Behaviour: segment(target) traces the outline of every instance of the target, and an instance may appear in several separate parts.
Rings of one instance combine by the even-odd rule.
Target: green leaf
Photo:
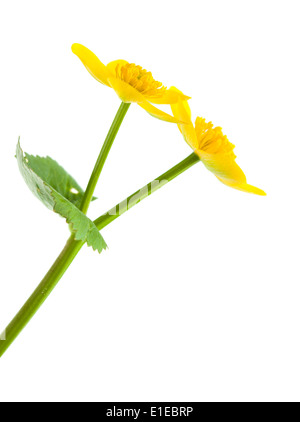
[[[84,241],[95,250],[101,251],[107,247],[106,243],[93,222],[76,207],[80,203],[83,193],[83,191],[73,178],[60,166],[55,161],[50,158],[34,157],[23,152],[18,141],[16,156],[20,171],[27,185],[34,195],[46,206],[66,219],[75,234],[75,239]]]
[[[55,161],[52,158],[48,157],[33,156],[25,153],[25,159],[28,165],[42,180],[48,184],[53,188],[59,193],[72,203],[79,208],[81,204],[84,193],[83,189],[79,186],[77,182]]]

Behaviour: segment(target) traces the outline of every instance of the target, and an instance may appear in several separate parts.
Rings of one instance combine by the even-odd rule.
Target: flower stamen
[[[162,95],[166,88],[161,83],[153,79],[152,73],[147,71],[140,66],[136,65],[132,63],[128,63],[124,65],[116,65],[116,77],[122,80],[130,85],[141,93],[151,97],[151,96],[156,97]]]
[[[233,153],[234,145],[230,143],[226,135],[223,135],[221,127],[217,127],[213,128],[213,124],[210,122],[206,123],[204,118],[199,118],[199,116],[196,120],[195,127],[198,143],[198,148],[203,151],[213,154],[222,153]]]

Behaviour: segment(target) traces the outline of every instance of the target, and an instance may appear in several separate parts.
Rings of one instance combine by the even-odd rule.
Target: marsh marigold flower
[[[179,123],[177,119],[154,106],[151,104],[173,104],[181,100],[186,100],[190,98],[182,94],[182,92],[168,89],[154,79],[151,73],[145,70],[141,67],[123,60],[117,60],[104,65],[93,52],[84,46],[76,43],[72,45],[72,51],[82,62],[91,75],[98,81],[103,84],[114,89],[121,100],[126,103],[136,103],[151,115],[159,119],[170,122]]]
[[[178,126],[185,140],[199,157],[207,169],[213,173],[221,182],[230,187],[243,191],[253,193],[259,195],[266,195],[264,191],[251,185],[247,184],[246,177],[242,170],[235,162],[236,157],[233,151],[234,145],[227,140],[227,136],[223,135],[221,127],[214,127],[211,122],[206,122],[204,118],[197,117],[194,127],[191,120],[191,111],[187,101],[182,100],[175,104],[171,105],[172,111],[174,116],[181,121],[189,122],[189,124],[179,124]],[[171,90],[178,92],[176,88],[172,87]]]

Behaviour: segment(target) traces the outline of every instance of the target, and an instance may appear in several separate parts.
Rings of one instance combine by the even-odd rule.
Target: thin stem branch
[[[33,293],[1,335],[0,346],[0,358],[8,348],[24,328],[47,298],[55,287],[66,271],[85,242],[75,240],[73,234],[67,242],[64,248],[51,268]]]
[[[123,120],[129,108],[130,103],[124,103],[122,102],[113,121],[109,131],[102,147],[94,168],[92,173],[80,207],[81,210],[85,215],[87,212],[90,204],[98,181],[105,162]]]
[[[169,170],[146,185],[142,188],[131,195],[111,209],[94,221],[94,223],[99,230],[102,229],[128,210],[145,198],[149,196],[163,186],[188,169],[199,161],[201,159],[194,153],[193,153]]]
[[[84,242],[75,240],[75,236],[71,235],[66,245],[57,259],[37,288],[4,331],[0,336],[0,358],[24,328],[47,298],[57,284],[80,250]],[[93,196],[95,189],[105,162],[121,124],[129,108],[130,104],[126,104],[122,102],[113,121],[104,143],[102,147],[83,198],[81,206],[81,210],[86,214]]]
[[[18,313],[0,336],[0,358],[27,324],[47,298],[55,287],[82,247],[84,242],[80,241],[76,241],[73,234],[69,239],[64,248],[53,265],[48,272],[37,288]],[[193,153],[185,159],[150,183],[146,185],[141,189],[133,194],[103,215],[94,222],[99,230],[105,227],[133,206],[188,169],[199,161],[199,157]]]

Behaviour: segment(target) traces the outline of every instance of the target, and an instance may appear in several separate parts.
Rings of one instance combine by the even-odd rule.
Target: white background
[[[0,401],[299,401],[300,354],[299,215],[299,1],[166,0],[162,1],[17,1],[1,2],[0,132],[1,146],[1,209],[0,332],[5,327],[37,285],[62,248],[68,236],[68,229],[63,220],[46,209],[29,191],[19,174],[14,154],[19,134],[25,152],[54,157],[85,187],[103,141],[120,102],[114,91],[96,82],[71,52],[72,42],[82,43],[95,52],[104,63],[120,58],[142,65],[167,86],[175,85],[193,98],[190,103],[195,117],[199,115],[222,127],[229,140],[236,145],[237,162],[244,169],[249,182],[265,190],[269,196],[260,197],[233,190],[223,185],[200,163],[107,227],[102,233],[110,248],[100,255],[85,247],[39,312],[2,358],[0,364]],[[175,125],[154,119],[137,106],[132,105],[113,146],[96,191],[99,200],[90,208],[91,219],[96,217],[191,153]]]

